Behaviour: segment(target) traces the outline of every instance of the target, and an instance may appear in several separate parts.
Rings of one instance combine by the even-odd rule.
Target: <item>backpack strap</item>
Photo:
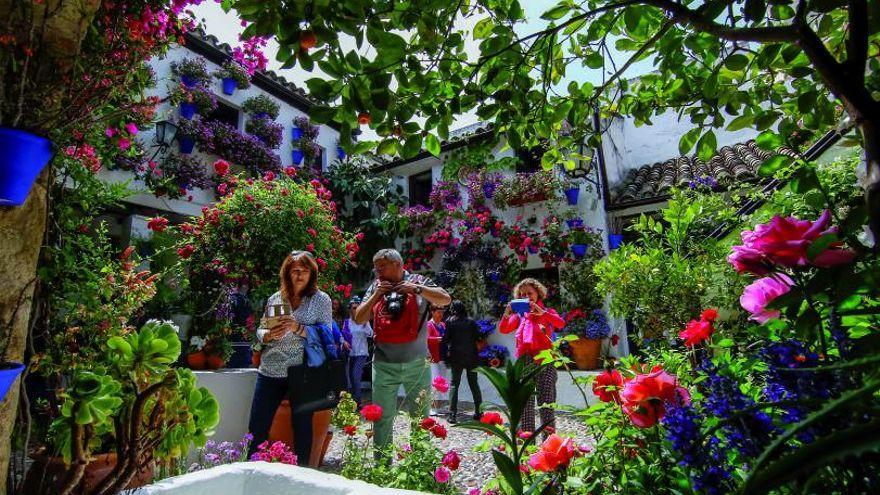
[[[426,306],[425,310],[423,313],[418,325],[417,330],[417,335],[419,331],[420,332],[421,328],[424,324],[430,311],[430,304],[429,302]]]

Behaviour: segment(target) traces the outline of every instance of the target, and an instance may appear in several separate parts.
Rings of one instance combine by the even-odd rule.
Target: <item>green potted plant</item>
[[[601,237],[589,227],[572,228],[568,233],[569,243],[574,257],[578,260],[583,259],[586,255],[588,250],[601,250]]]
[[[61,457],[38,456],[28,473],[24,492],[32,495],[83,493],[87,495],[108,495],[118,493],[127,487],[135,487],[149,481],[154,464],[185,457],[191,445],[202,446],[219,422],[219,406],[212,394],[205,388],[196,387],[195,377],[189,369],[172,367],[182,352],[177,330],[170,322],[151,320],[139,330],[107,339],[102,359],[74,369],[70,374],[70,384],[61,394],[60,414],[50,426],[50,442]],[[92,457],[102,445],[113,447],[106,456]],[[89,473],[90,467],[103,471],[99,474]]]
[[[250,88],[250,78],[247,71],[242,65],[237,62],[232,60],[228,60],[222,64],[221,68],[214,72],[215,77],[221,79],[223,93],[227,95],[233,95],[236,89],[244,90]]]
[[[271,119],[275,119],[278,117],[280,110],[280,105],[268,96],[261,94],[247,99],[242,105],[242,109],[247,113],[255,118],[263,118],[267,117]]]

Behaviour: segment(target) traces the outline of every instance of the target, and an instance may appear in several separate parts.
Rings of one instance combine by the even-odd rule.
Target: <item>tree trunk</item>
[[[29,325],[31,303],[35,282],[37,266],[47,220],[47,186],[48,168],[37,179],[25,204],[17,208],[0,208],[0,329],[0,342],[8,339],[5,360],[23,361]],[[25,89],[39,91],[40,86],[58,87],[60,93],[65,91],[56,82],[70,73],[83,40],[101,4],[101,0],[49,0],[45,2],[27,2],[34,17],[29,18],[21,3],[14,0],[0,0],[0,22],[9,32],[33,35],[28,44],[36,50],[39,55],[29,60],[32,67],[28,71],[29,84]],[[15,424],[19,400],[19,387],[13,386],[0,406],[0,495],[6,494],[8,469],[11,455],[11,435]],[[32,116],[36,119],[46,115],[63,115],[63,94],[57,94],[44,100],[46,105],[41,108],[27,108],[21,121],[8,115],[2,124],[40,131],[47,135],[53,128],[35,129],[36,123],[26,121]],[[7,74],[4,67],[0,67],[0,98],[17,98],[23,78],[18,74]]]
[[[880,249],[880,124],[870,119],[864,119],[860,125],[860,130],[865,153],[867,178],[866,197],[869,226],[874,238],[874,251]],[[876,119],[880,119],[880,116],[872,116]]]
[[[47,215],[46,202],[47,191],[46,184],[48,174],[45,170],[33,187],[25,204],[18,208],[0,208],[0,289],[0,319],[3,323],[3,331],[8,333],[9,342],[4,359],[21,362],[24,356],[28,326],[38,258],[43,237]],[[17,381],[0,405],[0,493],[6,493],[6,480],[11,454],[11,434],[14,428],[19,400],[19,389]]]

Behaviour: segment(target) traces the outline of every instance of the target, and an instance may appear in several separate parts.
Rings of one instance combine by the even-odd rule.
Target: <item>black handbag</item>
[[[327,359],[322,366],[314,367],[303,365],[292,366],[288,368],[288,393],[292,414],[300,414],[335,408],[340,400],[340,393],[346,390],[346,364],[344,360],[333,360]]]

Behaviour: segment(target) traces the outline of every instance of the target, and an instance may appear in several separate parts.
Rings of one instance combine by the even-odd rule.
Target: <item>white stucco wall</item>
[[[276,121],[284,126],[281,145],[274,152],[280,156],[282,167],[292,165],[292,144],[291,133],[294,118],[306,116],[304,112],[281,100],[253,84],[246,90],[236,90],[232,96],[223,94],[221,80],[214,78],[212,84],[217,100],[239,109],[248,98],[262,94],[274,99],[280,106],[280,113]],[[197,189],[192,191],[192,201],[188,201],[184,198],[177,200],[156,197],[146,192],[129,197],[125,201],[129,203],[187,215],[200,215],[201,206],[215,202],[214,191]],[[195,58],[200,56],[183,46],[174,46],[164,57],[151,59],[150,65],[155,74],[157,84],[147,92],[146,96],[157,96],[162,99],[166,98],[172,88],[179,83],[178,78],[171,73],[171,63],[186,58]],[[323,159],[324,168],[336,159],[336,147],[339,135],[338,131],[326,125],[321,125],[317,143],[324,148]],[[118,182],[131,181],[130,186],[135,191],[146,191],[145,185],[140,181],[133,180],[133,174],[129,172],[101,170],[101,177],[108,181]],[[175,122],[179,119],[178,108],[164,101],[158,106],[154,121],[169,120]],[[138,138],[147,150],[147,156],[151,156],[155,150],[155,127],[139,133]],[[218,157],[201,153],[196,150],[193,155],[200,157],[208,169]],[[243,132],[247,115],[240,111],[238,129]],[[210,73],[218,69],[218,65],[206,59],[206,65]]]
[[[695,127],[686,116],[680,119],[678,113],[670,110],[652,119],[652,125],[636,126],[633,117],[614,118],[612,122],[604,122],[609,127],[602,137],[606,167],[609,183],[612,187],[622,181],[628,170],[680,156],[678,144],[681,137]],[[749,128],[733,132],[726,131],[722,128],[714,130],[719,148],[723,146],[746,141],[755,137],[758,132]]]

